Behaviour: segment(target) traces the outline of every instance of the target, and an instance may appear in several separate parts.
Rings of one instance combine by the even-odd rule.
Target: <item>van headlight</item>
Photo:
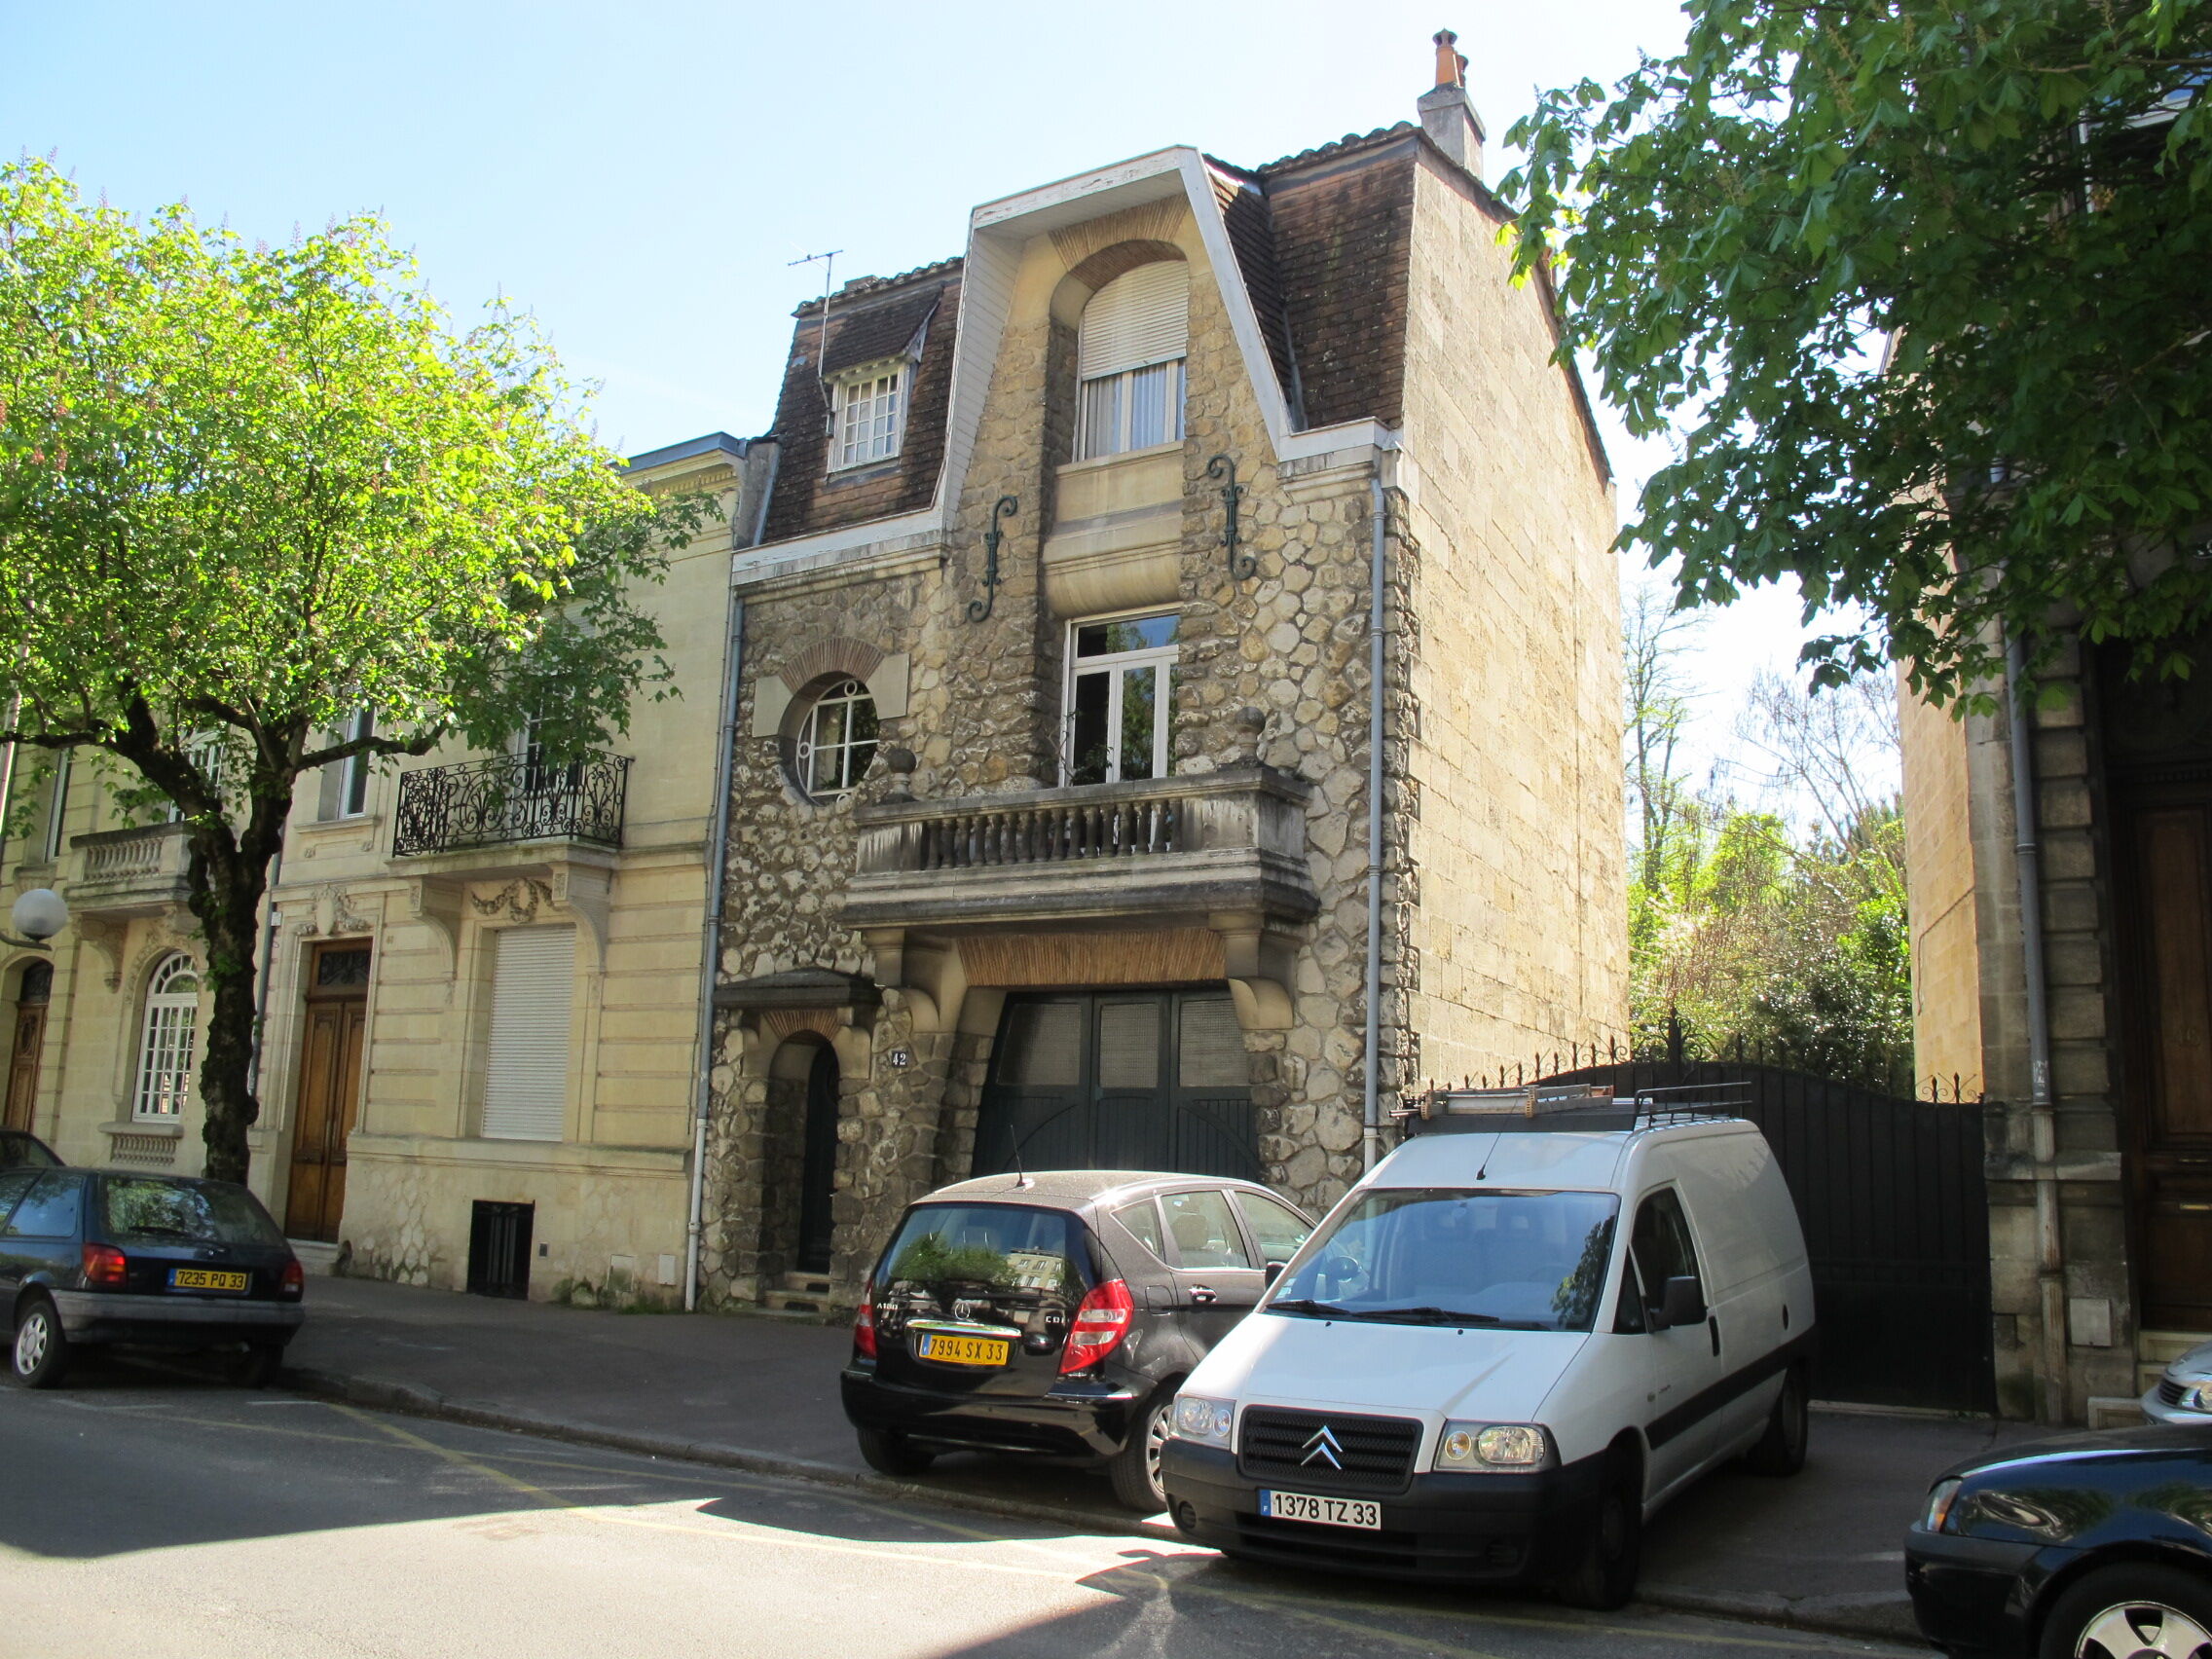
[[[1449,1421],[1443,1426],[1432,1466],[1439,1471],[1529,1471],[1546,1466],[1554,1457],[1549,1433],[1540,1425]]]
[[[2173,1404],[2179,1409],[2196,1412],[2212,1412],[2212,1382],[2199,1382],[2184,1387],[2179,1398]]]
[[[1234,1401],[1184,1394],[1177,1397],[1173,1414],[1173,1432],[1178,1437],[1196,1442],[1226,1447],[1230,1444],[1235,1412]]]

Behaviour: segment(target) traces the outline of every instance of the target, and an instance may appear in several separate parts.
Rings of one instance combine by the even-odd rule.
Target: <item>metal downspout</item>
[[[705,906],[701,928],[702,956],[697,996],[698,1011],[695,1037],[694,1126],[687,1208],[683,1307],[688,1311],[697,1307],[703,1229],[704,1166],[712,1092],[714,1012],[713,998],[720,954],[720,919],[723,906],[735,719],[741,674],[744,602],[733,593],[729,600],[729,625],[725,645],[713,803],[710,808]]]
[[[1371,483],[1372,535],[1371,557],[1369,772],[1367,839],[1368,888],[1363,1080],[1363,1170],[1371,1170],[1382,1155],[1379,1086],[1382,876],[1382,815],[1384,718],[1384,598],[1385,497],[1379,468]]]
[[[720,952],[720,922],[726,888],[726,864],[736,719],[742,675],[744,605],[732,586],[729,600],[713,800],[710,805],[705,906],[701,926],[701,955],[695,1045],[694,1122],[687,1200],[683,1307],[688,1312],[697,1307],[703,1232],[705,1156],[712,1098],[714,994]],[[779,445],[772,448],[745,546],[759,545],[780,459]],[[739,540],[732,527],[732,578]],[[749,459],[753,444],[763,440],[750,440],[745,447]],[[740,469],[740,480],[750,476],[750,469]]]
[[[2067,1346],[2065,1282],[2040,879],[2039,826],[2023,644],[2011,633],[2006,646],[2017,882],[2030,1071],[2030,1119],[2034,1168],[2040,1310],[2039,1420],[2048,1424],[2067,1421]]]

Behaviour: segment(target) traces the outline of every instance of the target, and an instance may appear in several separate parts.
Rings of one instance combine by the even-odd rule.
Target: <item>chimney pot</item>
[[[1433,37],[1436,49],[1436,85],[1418,100],[1417,107],[1423,129],[1438,148],[1477,177],[1481,176],[1485,131],[1465,88],[1466,57],[1456,51],[1456,34],[1446,28]]]

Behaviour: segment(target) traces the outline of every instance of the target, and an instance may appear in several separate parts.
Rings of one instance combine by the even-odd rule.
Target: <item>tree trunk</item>
[[[255,1043],[257,959],[268,869],[289,803],[288,794],[281,802],[255,798],[246,831],[235,838],[227,825],[193,825],[188,902],[206,943],[206,965],[213,1000],[198,1076],[203,1116],[204,1172],[209,1178],[244,1183],[250,1166],[246,1132],[259,1117],[259,1104],[250,1083]]]

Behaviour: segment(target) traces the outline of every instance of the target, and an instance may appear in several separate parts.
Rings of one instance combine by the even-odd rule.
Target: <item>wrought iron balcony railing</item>
[[[568,765],[513,756],[401,773],[395,815],[393,856],[405,857],[548,838],[566,838],[615,848],[621,844],[630,757],[596,752]]]

